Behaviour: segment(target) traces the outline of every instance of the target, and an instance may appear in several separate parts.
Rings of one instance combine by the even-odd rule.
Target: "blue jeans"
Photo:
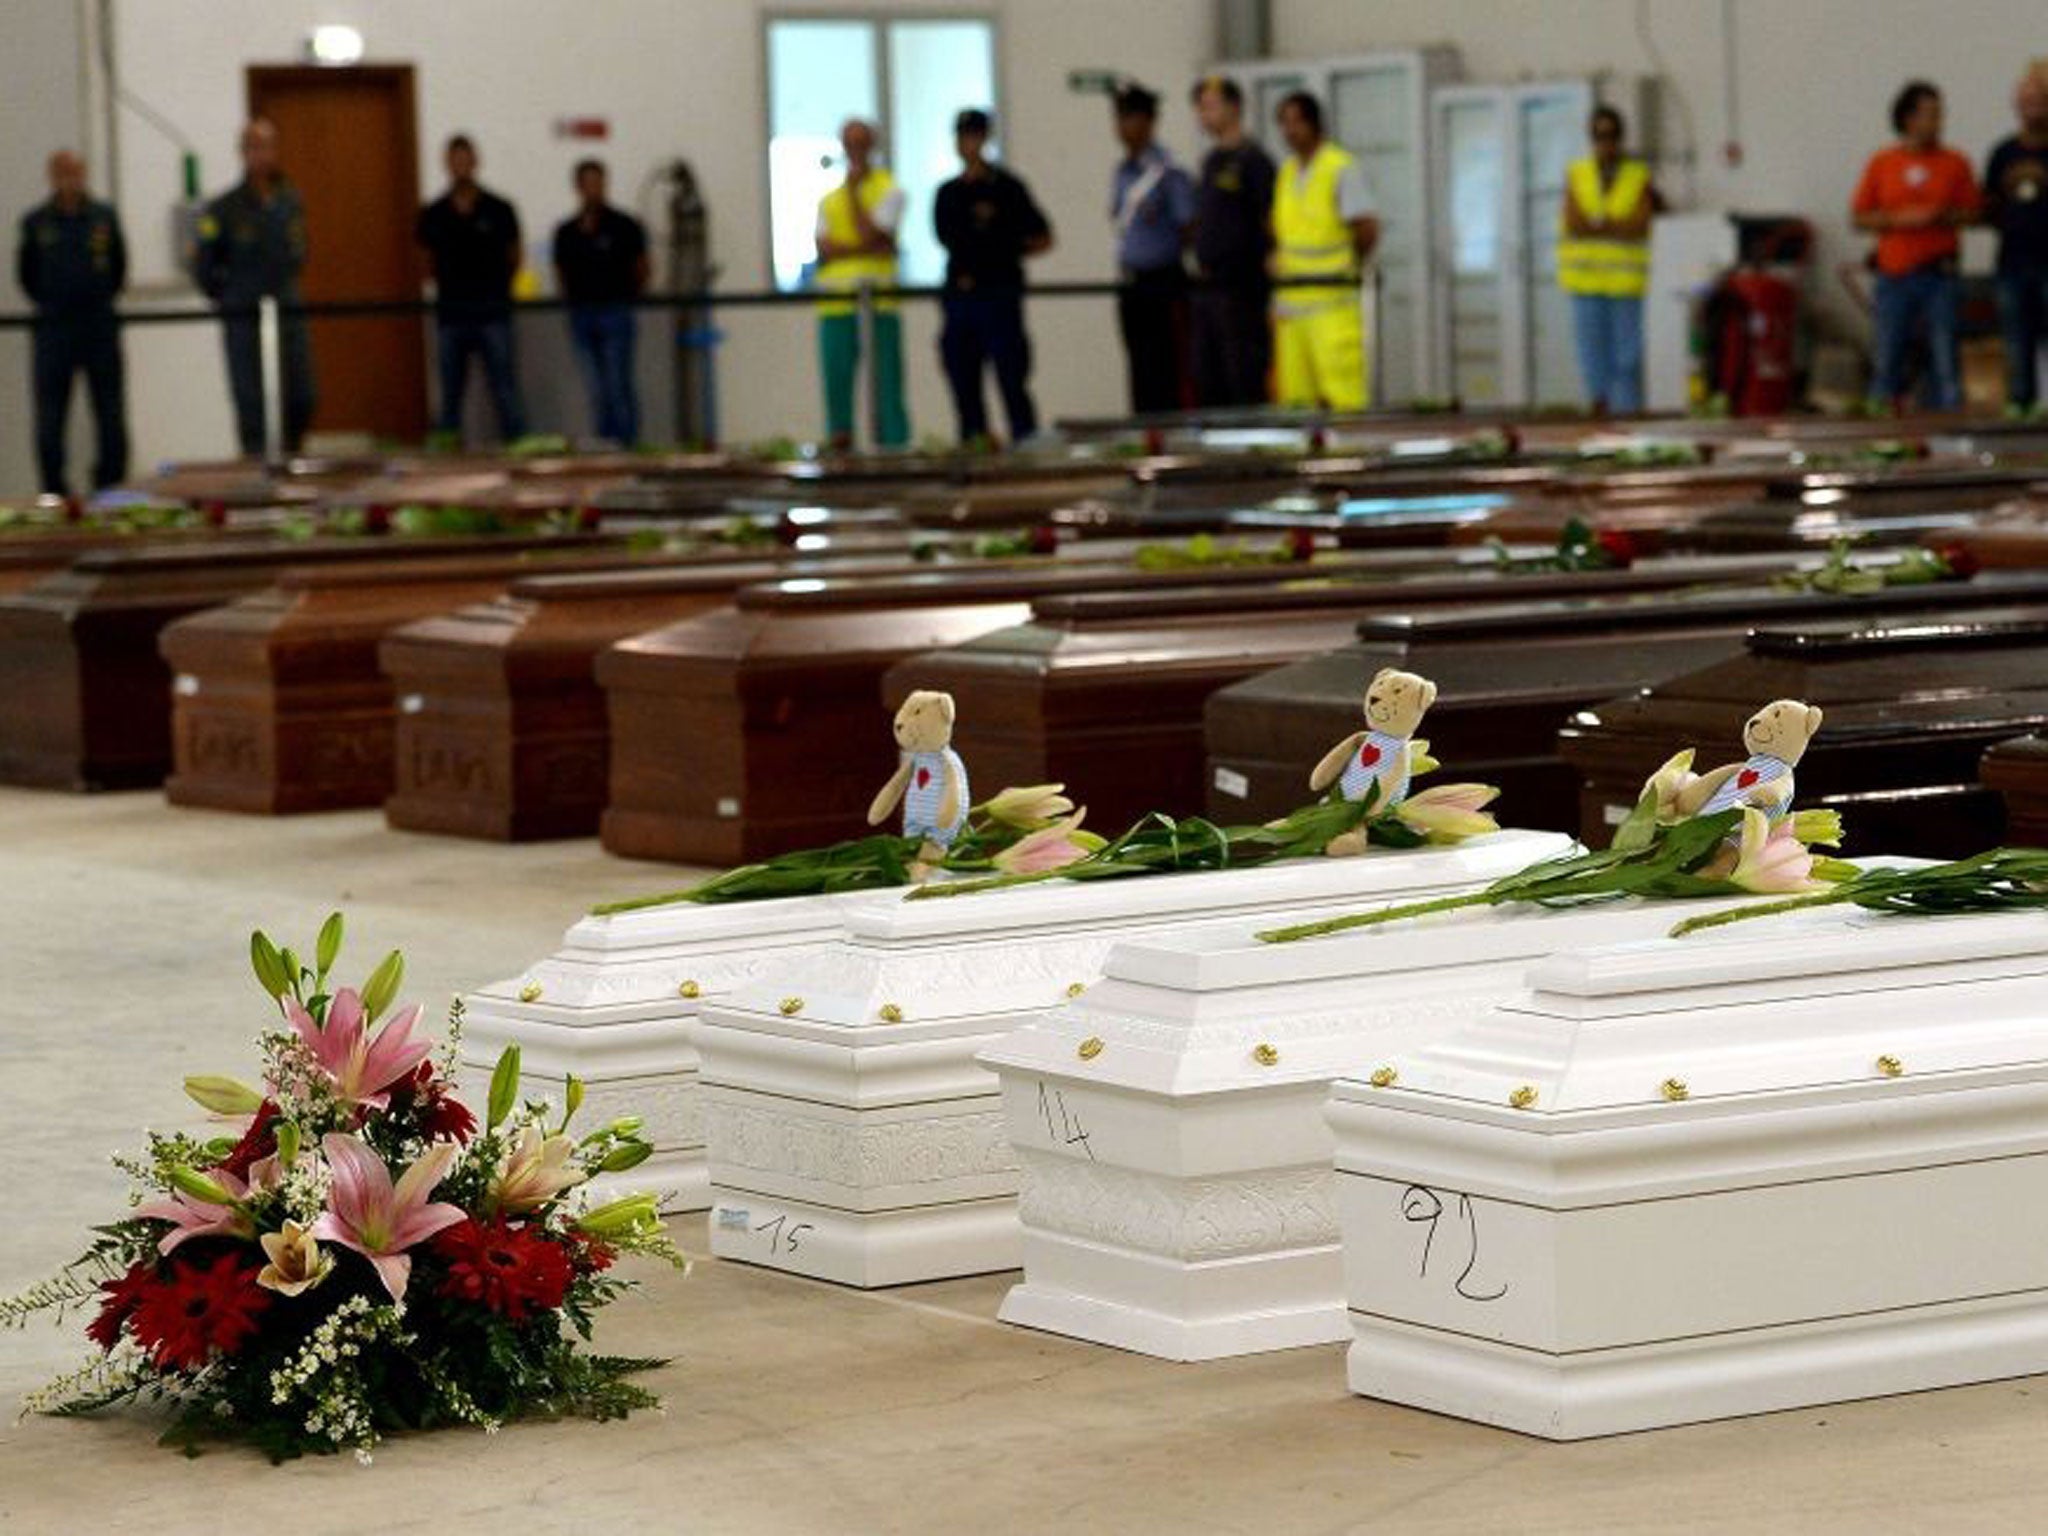
[[[1902,275],[1877,274],[1874,297],[1875,356],[1872,401],[1889,408],[1905,390],[1905,366],[1908,349],[1923,329],[1930,370],[1921,390],[1922,404],[1937,411],[1961,406],[1958,348],[1958,278],[1941,264],[1931,264]]]
[[[2048,271],[2001,273],[1997,280],[1998,301],[2006,369],[2008,403],[2021,408],[2032,408],[2038,399],[2037,354],[2048,328]]]
[[[1575,294],[1571,296],[1578,358],[1586,392],[1593,407],[1617,414],[1635,413],[1642,409],[1643,322],[1641,297]]]
[[[480,319],[442,316],[437,323],[438,353],[441,392],[438,426],[442,432],[461,432],[462,402],[471,354],[481,358],[502,436],[509,441],[526,435],[526,421],[515,370],[512,329],[509,317]]]
[[[1038,421],[1028,385],[1032,351],[1024,328],[1022,292],[952,292],[945,295],[940,348],[942,361],[954,401],[962,443],[988,435],[988,423],[983,384],[984,366],[992,366],[1015,444],[1035,435]]]
[[[630,306],[617,304],[591,304],[571,308],[569,315],[573,343],[583,375],[597,437],[629,447],[639,441],[639,418],[634,359],[636,335],[635,313]]]

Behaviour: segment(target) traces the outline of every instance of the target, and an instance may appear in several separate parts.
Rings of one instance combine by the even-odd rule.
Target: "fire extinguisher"
[[[1792,401],[1798,298],[1795,286],[1780,277],[1752,268],[1735,271],[1725,279],[1718,380],[1735,416],[1765,416],[1785,413]]]

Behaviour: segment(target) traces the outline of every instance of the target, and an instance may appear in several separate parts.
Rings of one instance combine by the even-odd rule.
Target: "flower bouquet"
[[[1289,942],[1459,909],[1525,903],[1554,906],[1637,897],[1661,899],[1824,893],[1859,874],[1855,866],[1813,852],[1816,846],[1838,846],[1842,833],[1839,814],[1828,810],[1796,811],[1774,818],[1750,804],[1693,816],[1679,810],[1680,795],[1693,782],[1691,749],[1676,754],[1652,775],[1607,849],[1543,861],[1473,892],[1378,908],[1262,932],[1257,937],[1264,942]]]
[[[613,902],[593,908],[594,915],[602,916],[683,902],[720,903],[903,887],[914,883],[927,841],[921,836],[879,834],[818,848],[801,850],[734,869],[685,890]],[[959,834],[933,868],[967,875],[1013,869],[1021,858],[1035,857],[1051,841],[1085,850],[1103,845],[1100,839],[1079,830],[1086,811],[1078,811],[1059,784],[1012,787],[969,810]]]
[[[606,1420],[658,1402],[628,1377],[663,1362],[583,1353],[596,1313],[629,1286],[610,1271],[618,1256],[637,1253],[681,1265],[647,1194],[589,1207],[576,1188],[592,1175],[637,1167],[651,1152],[630,1118],[572,1137],[582,1084],[570,1077],[563,1110],[521,1098],[517,1047],[498,1061],[481,1124],[451,1081],[460,1027],[459,1003],[443,1050],[416,1032],[420,1007],[405,1007],[376,1028],[403,982],[403,957],[393,951],[359,989],[329,986],[343,934],[339,913],[321,928],[312,967],[259,932],[252,937],[252,966],[281,1017],[260,1039],[264,1089],[217,1077],[187,1079],[186,1093],[236,1130],[210,1140],[151,1133],[146,1153],[115,1159],[136,1185],[129,1213],[100,1227],[86,1252],[54,1278],[0,1304],[0,1323],[97,1306],[85,1331],[100,1353],[30,1398],[28,1410],[75,1415],[134,1400],[166,1401],[180,1410],[163,1439],[192,1451],[206,1438],[242,1438],[279,1460],[310,1452],[369,1451],[388,1431],[462,1424],[492,1429],[520,1417],[577,1415]]]

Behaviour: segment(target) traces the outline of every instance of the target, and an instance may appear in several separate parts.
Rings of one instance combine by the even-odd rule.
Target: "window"
[[[890,167],[907,202],[899,238],[901,280],[910,285],[937,284],[943,273],[943,254],[932,232],[932,207],[937,188],[957,170],[951,122],[967,106],[996,110],[994,24],[979,18],[888,20],[835,16],[828,18],[772,18],[767,22],[769,178],[773,279],[784,290],[805,287],[814,261],[817,204],[845,173],[837,132],[849,116],[876,121],[881,131],[880,161]]]

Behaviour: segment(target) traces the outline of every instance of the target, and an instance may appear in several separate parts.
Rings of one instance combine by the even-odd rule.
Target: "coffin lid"
[[[907,901],[885,895],[846,907],[842,937],[792,955],[723,1000],[725,1014],[747,1016],[750,1027],[795,1035],[853,1027],[882,1032],[871,1043],[880,1044],[933,1031],[971,1032],[1055,1005],[1094,982],[1119,931],[1273,911],[1307,914],[1343,910],[1361,901],[1393,900],[1480,885],[1572,846],[1562,834],[1508,831],[1457,847],[1380,852],[1351,860],[1309,859],[1259,868],[1097,882],[1051,882],[947,899]]]
[[[1926,1083],[1932,1075],[2040,1063],[2048,1056],[2048,921],[2035,914],[1917,918],[1827,907],[1759,924],[1556,954],[1530,968],[1522,993],[1394,1065],[1397,1084],[1379,1090],[1352,1080],[1337,1085],[1338,1097],[1537,1130],[1570,1128],[1576,1116],[1651,1120],[1705,1113],[1765,1094],[1808,1091],[1855,1099]]]

